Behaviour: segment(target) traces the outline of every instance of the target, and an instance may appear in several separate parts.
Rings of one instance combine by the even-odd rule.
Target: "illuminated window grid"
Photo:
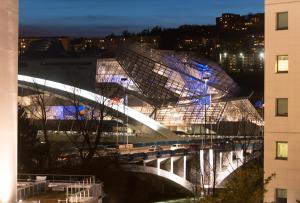
[[[130,72],[133,68],[130,65],[134,63],[126,63],[125,61],[131,58],[127,56],[128,55],[122,56],[119,59],[121,64],[125,64],[123,65],[130,64],[124,69],[127,69],[127,74],[131,76],[138,84],[144,95],[145,95],[157,101],[160,101],[157,103],[162,103],[165,101],[171,100],[172,98],[176,100],[176,97],[178,97],[178,95],[174,95],[174,93],[171,93],[169,89],[164,88],[164,83],[166,82],[167,78],[162,76],[158,74],[153,73],[153,69],[154,63],[148,59],[139,56],[139,57],[135,54],[130,55],[135,57],[131,60],[135,61],[134,65],[139,67],[134,69],[134,71]]]
[[[191,74],[186,71],[181,71],[180,76],[181,77],[186,77],[183,79],[189,80],[192,84],[196,84],[196,85],[193,86],[189,88],[185,85],[182,86],[180,97],[184,96],[188,97],[189,95],[192,99],[195,95],[199,95],[199,90],[198,92],[199,87],[204,86],[196,83],[199,81],[195,81],[197,82],[191,80],[188,76],[193,74]],[[181,70],[179,69],[185,67],[183,66],[177,63],[173,66],[173,70],[167,73],[170,74],[168,73],[172,74],[169,76],[170,82],[169,80],[166,87],[168,90],[170,86],[172,92],[174,92],[179,93],[180,89],[179,88],[177,88],[181,86],[172,82],[176,79],[171,78],[173,74],[177,75],[179,74],[176,70]],[[212,110],[211,111],[212,107],[208,108],[206,113],[209,120],[215,120],[219,118],[220,112],[222,108],[221,107],[217,108],[217,106],[213,106],[216,107]],[[187,117],[187,114],[190,118],[194,117],[199,120],[198,116],[194,116],[197,111],[200,116],[202,115],[202,119],[200,120],[203,120],[203,111],[194,109],[192,110],[187,110],[186,107],[184,111],[183,109],[183,117]],[[165,67],[167,66],[161,64],[159,65],[155,62],[147,65],[145,66],[152,67],[149,69],[153,72],[157,73],[157,75],[166,75],[164,71],[166,71],[164,69],[160,70],[156,67],[160,66]],[[227,81],[228,86],[232,85],[233,87],[234,83],[231,79],[220,71],[216,68],[216,72],[217,76],[219,76],[218,80],[221,80]],[[169,113],[166,111],[160,111],[161,115],[158,114],[158,118],[163,119]],[[165,82],[158,80],[159,77],[155,77],[151,82],[155,82],[155,81],[160,84]],[[165,105],[167,105],[168,101],[168,97],[164,97],[166,100]],[[144,63],[135,63],[141,66],[146,63],[142,62]],[[147,51],[143,51],[142,54],[146,56]],[[215,92],[219,94],[221,98],[221,95],[216,88]],[[144,73],[150,71],[143,67],[146,71],[144,71]],[[189,70],[194,74],[196,72],[193,70]],[[214,76],[212,78],[213,80],[217,80]],[[160,85],[162,86],[160,88],[164,89],[164,85]],[[133,61],[140,60],[138,59],[133,59]],[[155,57],[161,59],[164,57]],[[152,86],[147,86],[148,89]],[[152,51],[151,56],[153,56],[153,52]],[[197,91],[193,90],[191,89],[197,89]],[[148,59],[144,59],[145,62]],[[173,62],[176,61],[173,58]],[[226,80],[229,79],[229,82]],[[130,57],[125,57],[128,58]],[[203,89],[202,92],[203,94]]]

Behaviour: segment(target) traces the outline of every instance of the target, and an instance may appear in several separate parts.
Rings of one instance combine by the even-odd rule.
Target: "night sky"
[[[215,18],[223,13],[228,12],[243,14],[263,12],[263,0],[20,0],[20,32],[21,36],[67,36],[76,37],[83,36],[87,37],[100,36],[104,36],[111,33],[121,33],[124,29],[133,32],[138,32],[153,27],[157,25],[164,28],[169,27],[177,27],[184,24],[196,24],[200,25],[207,24],[215,24]]]

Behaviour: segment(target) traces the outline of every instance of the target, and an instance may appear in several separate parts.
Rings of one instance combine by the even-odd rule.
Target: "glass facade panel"
[[[288,116],[288,99],[286,98],[280,98],[276,99],[276,116]]]
[[[158,121],[166,126],[193,125],[199,125],[208,122],[214,124],[222,120],[236,121],[240,119],[240,108],[252,109],[251,103],[247,100],[241,100],[232,102],[222,101],[222,98],[229,98],[239,92],[239,88],[233,80],[216,64],[210,62],[202,58],[200,59],[168,51],[163,51],[150,49],[145,45],[137,45],[123,46],[118,53],[116,59],[99,59],[97,73],[97,84],[100,88],[103,82],[113,86],[116,83],[122,85],[120,78],[125,77],[135,86],[134,91],[129,93],[145,102],[150,106],[143,106],[146,104],[137,104],[133,107],[154,117]],[[260,117],[255,110],[253,120],[260,121]],[[208,76],[207,83],[203,80],[204,76]]]
[[[281,55],[277,56],[277,72],[280,73],[284,73],[288,72],[289,65],[288,62],[288,56],[286,55]]]
[[[276,203],[287,203],[287,190],[285,189],[276,189]]]
[[[287,159],[288,157],[288,143],[286,142],[277,142],[276,145],[277,145],[276,148],[277,152],[276,150],[276,159]]]
[[[288,29],[288,12],[279,12],[281,13],[277,13],[277,30],[284,30]]]

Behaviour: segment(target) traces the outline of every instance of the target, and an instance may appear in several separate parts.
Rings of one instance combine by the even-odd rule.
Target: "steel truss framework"
[[[125,46],[119,49],[116,59],[101,59],[98,61],[97,78],[98,83],[117,83],[125,87],[128,94],[137,99],[141,100],[140,104],[130,106],[145,114],[153,117],[154,119],[167,126],[180,126],[186,129],[190,126],[204,123],[215,124],[221,121],[238,121],[246,117],[253,122],[260,123],[262,122],[261,118],[247,98],[236,98],[239,88],[237,84],[216,64],[204,59],[198,58],[185,54],[180,54],[169,51],[162,51],[153,49],[144,44],[137,44],[135,45]],[[126,82],[121,79],[126,77]]]

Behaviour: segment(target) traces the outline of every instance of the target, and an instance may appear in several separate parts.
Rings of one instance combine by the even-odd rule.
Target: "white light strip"
[[[202,177],[201,180],[205,179],[204,178],[204,150],[200,150],[200,155],[199,153],[200,159],[199,157],[200,161],[200,177]],[[204,184],[203,182],[202,184]]]
[[[187,172],[186,167],[187,157],[186,156],[182,157],[184,158],[183,161],[183,166],[184,164],[183,171],[183,179],[186,179],[186,174]]]
[[[221,151],[219,154],[219,171],[222,171],[223,159],[223,154]]]
[[[127,106],[125,106],[125,108],[123,104],[116,105],[112,105],[112,100],[101,95],[82,89],[78,88],[68,85],[52,81],[38,78],[30,77],[31,76],[18,75],[18,80],[20,81],[27,82],[32,84],[36,84],[47,87],[74,94],[83,98],[99,103],[103,103],[104,100],[104,105],[117,111],[127,116],[136,120],[152,129],[157,132],[167,137],[166,132],[167,128],[158,122],[139,112]],[[124,108],[125,110],[125,114],[124,112]]]
[[[174,173],[174,157],[171,157],[171,163],[170,172],[173,173]]]
[[[210,173],[210,177],[209,175],[210,182],[210,186],[213,186],[214,172],[214,156],[213,158],[214,154],[213,149],[209,149],[209,157]]]

